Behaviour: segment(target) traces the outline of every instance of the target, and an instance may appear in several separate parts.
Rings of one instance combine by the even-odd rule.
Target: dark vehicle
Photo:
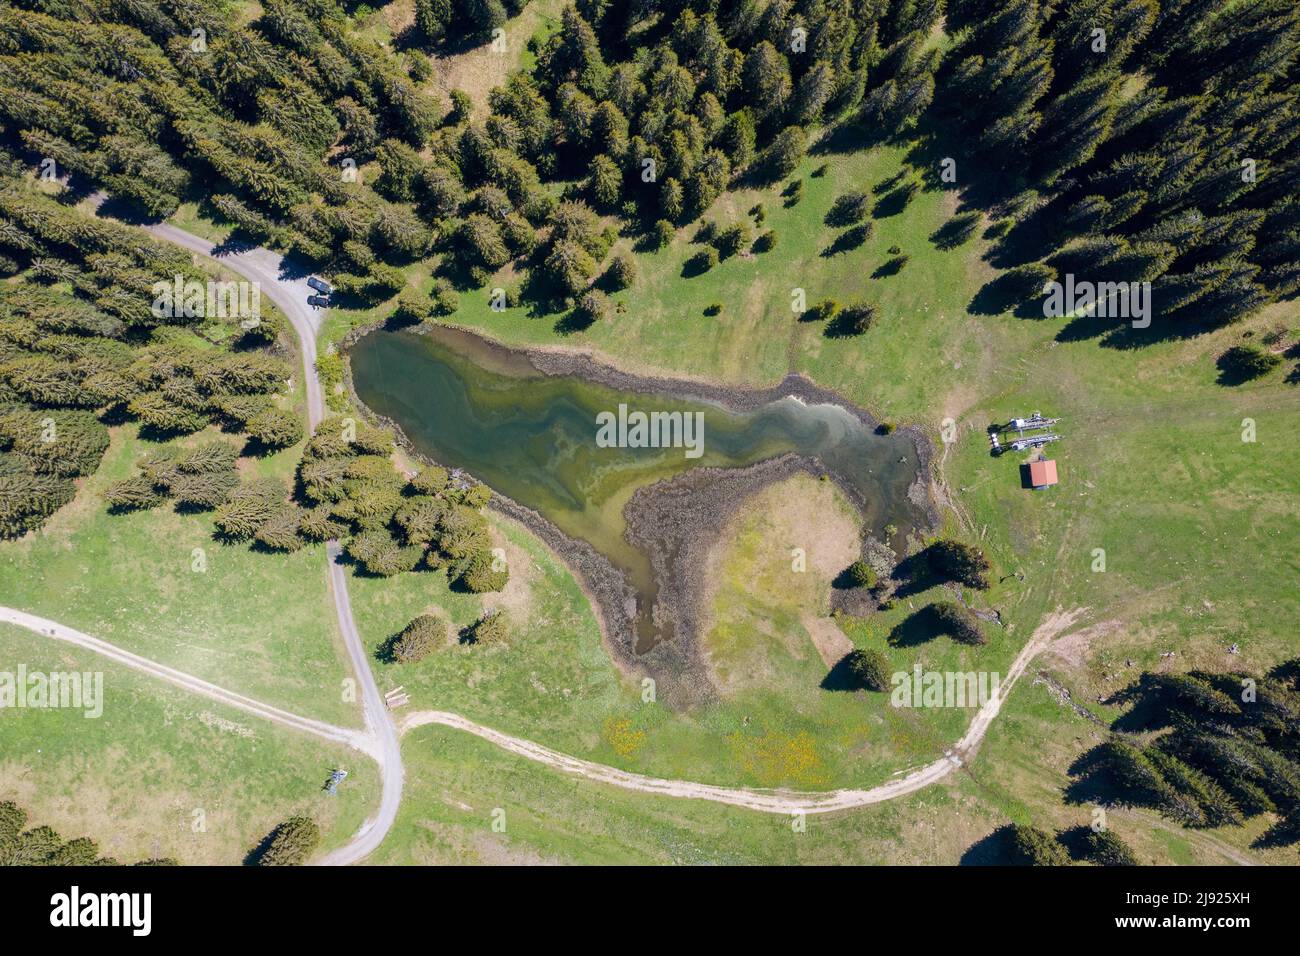
[[[324,308],[329,306],[329,300],[327,296],[311,295],[307,297],[308,304],[316,308]]]
[[[332,292],[332,287],[321,279],[314,277],[307,278],[306,282],[311,288],[320,293],[327,295]]]

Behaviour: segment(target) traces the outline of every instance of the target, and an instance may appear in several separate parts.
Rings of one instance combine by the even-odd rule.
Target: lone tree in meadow
[[[880,651],[873,648],[867,649],[855,649],[845,656],[846,670],[861,687],[874,691],[886,691],[890,685],[891,670],[888,658]]]
[[[710,246],[697,252],[688,259],[685,265],[684,274],[688,276],[700,275],[708,271],[718,264],[719,258],[717,250]]]
[[[871,197],[865,192],[856,191],[839,196],[834,202],[824,219],[825,224],[832,227],[843,227],[853,225],[863,221],[871,212]]]
[[[838,338],[858,336],[864,334],[872,327],[878,314],[875,306],[867,304],[853,304],[840,311],[824,330],[824,335],[830,338]]]
[[[413,663],[422,660],[430,653],[446,642],[447,626],[441,619],[429,614],[421,614],[414,618],[392,641],[389,650],[393,660],[400,663]]]
[[[722,258],[729,258],[741,252],[751,241],[751,232],[747,223],[738,222],[719,232],[714,241],[719,253]]]

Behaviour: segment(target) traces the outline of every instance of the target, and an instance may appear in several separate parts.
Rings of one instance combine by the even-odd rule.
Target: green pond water
[[[437,326],[427,334],[379,329],[360,338],[348,351],[355,390],[365,406],[397,423],[417,450],[447,467],[460,467],[495,490],[541,513],[569,536],[587,541],[627,574],[638,595],[638,647],[654,643],[647,612],[656,590],[648,558],[624,539],[623,507],[638,488],[699,466],[740,467],[790,452],[818,458],[856,491],[867,528],[880,536],[888,523],[906,531],[924,518],[906,495],[918,469],[916,447],[905,435],[879,436],[848,411],[833,404],[810,405],[789,397],[741,413],[711,402],[620,391],[579,377],[548,377],[537,372],[522,354],[501,350],[468,333]],[[663,433],[680,439],[683,447],[601,447],[601,424],[618,417],[620,405],[626,406],[623,420],[635,422],[634,412],[683,413],[682,424],[702,422],[702,439],[686,447],[691,430]],[[784,553],[807,542],[771,542]],[[617,439],[616,426],[606,425],[604,437]]]

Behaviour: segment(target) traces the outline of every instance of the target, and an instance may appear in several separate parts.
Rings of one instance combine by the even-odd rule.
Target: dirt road
[[[471,733],[506,751],[586,779],[630,790],[678,798],[701,799],[763,812],[783,814],[835,812],[895,799],[940,781],[973,755],[1008,694],[1033,658],[1083,613],[1079,610],[1065,614],[1059,612],[1046,619],[1013,663],[997,694],[982,706],[965,735],[951,751],[930,764],[899,779],[873,788],[810,792],[726,787],[687,781],[649,777],[566,755],[540,744],[498,731],[447,711],[420,711],[408,713],[400,722],[401,734],[431,723]],[[380,737],[369,723],[366,732],[337,727],[267,705],[140,656],[92,636],[50,620],[14,609],[0,607],[0,619],[45,636],[84,647],[129,667],[252,714],[330,740],[346,744],[375,758],[388,776],[394,776]],[[395,816],[395,806],[391,815],[382,812],[366,823],[350,843],[326,855],[320,863],[339,864],[361,860],[378,846]],[[340,621],[353,621],[345,586],[333,590]],[[384,709],[382,715],[395,735],[397,729]],[[369,672],[364,655],[353,663]],[[348,646],[361,643],[354,630]],[[337,563],[331,562],[331,570],[342,572]]]
[[[590,781],[656,795],[682,799],[700,799],[762,812],[787,815],[825,813],[852,809],[902,797],[939,781],[972,757],[1013,686],[1034,658],[1073,625],[1085,609],[1049,614],[1014,661],[996,697],[983,706],[961,741],[942,758],[900,779],[873,788],[812,792],[727,787],[645,776],[569,756],[532,741],[506,734],[447,711],[418,711],[407,714],[396,727],[403,734],[431,723],[473,734],[506,751]],[[57,622],[11,608],[0,607],[0,621],[20,626],[40,635],[83,647],[133,669],[167,681],[179,687],[281,725],[353,747],[386,765],[375,734],[330,725],[265,704],[150,660]],[[361,861],[381,843],[396,813],[391,816],[381,813],[365,823],[349,843],[323,856],[317,864],[338,865]],[[1240,865],[1255,865],[1251,858],[1210,835],[1197,834],[1195,840]],[[1173,832],[1187,832],[1152,817],[1147,822]]]
[[[666,796],[705,800],[764,812],[784,814],[834,812],[879,803],[910,794],[941,780],[972,758],[1007,697],[1032,660],[1056,637],[1073,625],[1086,609],[1063,612],[1059,610],[1045,619],[1015,659],[994,695],[981,707],[963,737],[945,756],[899,779],[872,788],[811,792],[724,787],[694,782],[650,777],[582,760],[484,726],[453,713],[438,711],[416,711],[403,716],[399,726],[403,734],[420,726],[438,724],[471,733],[517,755],[584,778],[630,790]]]
[[[16,625],[42,635],[87,649],[128,667],[173,684],[181,688],[284,726],[352,747],[377,760],[380,756],[372,734],[340,727],[294,714],[218,686],[165,665],[140,656],[85,633],[42,617],[7,607],[0,607],[0,621]]]
[[[366,820],[351,842],[323,858],[321,863],[341,865],[360,861],[377,847],[395,820],[401,799],[404,775],[397,732],[369,665],[368,656],[352,615],[345,572],[338,561],[340,549],[337,541],[327,542],[330,586],[333,594],[338,626],[361,691],[364,719],[372,741],[368,751],[379,763],[382,782],[381,802],[376,816]],[[307,296],[313,292],[306,280],[308,273],[277,253],[258,247],[218,247],[167,222],[141,226],[153,236],[214,260],[259,286],[261,291],[287,316],[299,340],[306,389],[308,426],[314,430],[324,417],[325,408],[319,378],[315,368],[320,315],[307,304]],[[92,197],[98,205],[104,201],[103,193]]]

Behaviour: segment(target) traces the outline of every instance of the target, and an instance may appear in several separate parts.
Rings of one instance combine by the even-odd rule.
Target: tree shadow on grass
[[[183,438],[202,431],[202,429],[196,431],[180,428],[167,428],[151,424],[142,423],[138,431],[138,437],[143,440],[155,443],[164,443]]]
[[[277,825],[258,842],[245,856],[243,860],[243,866],[259,866],[275,840],[281,829],[281,825]]]
[[[856,226],[838,235],[833,242],[819,253],[821,257],[828,258],[860,248],[870,236],[870,229],[862,226]]]
[[[868,328],[860,327],[858,323],[864,321],[853,307],[839,312],[827,323],[823,330],[823,336],[830,339],[839,339],[857,337],[865,334]]]
[[[977,292],[968,305],[968,311],[977,315],[1000,315],[1010,312],[1021,318],[1043,318],[1041,302],[1042,298],[1036,295],[1025,298],[1024,291],[1016,284],[1014,277],[1004,274],[989,281]]]
[[[838,155],[856,153],[887,142],[888,137],[855,121],[854,117],[850,116],[819,137],[809,150],[809,155],[815,156]]]
[[[1062,343],[1072,343],[1101,338],[1110,333],[1114,332],[1114,320],[1085,314],[1074,317],[1068,320],[1055,337],[1055,341]]]
[[[568,311],[557,320],[553,329],[558,333],[564,335],[574,334],[588,329],[594,324],[594,319],[589,315],[576,308]]]
[[[894,647],[915,647],[929,642],[942,635],[945,631],[932,605],[927,605],[910,615],[892,629],[887,639],[889,644]]]
[[[1090,858],[1089,839],[1092,830],[1087,825],[1078,825],[1057,833],[1057,840],[1070,856],[1072,860],[1079,863],[1088,862]]]
[[[913,196],[909,189],[905,186],[901,186],[886,194],[877,201],[872,212],[874,218],[888,218],[901,214],[910,203]]]
[[[1300,690],[1300,657],[1279,664],[1270,670],[1267,675],[1271,679],[1276,680],[1288,685],[1294,690]]]
[[[849,667],[849,656],[847,654],[838,661],[831,668],[820,684],[821,689],[834,692],[854,692],[862,690],[861,683],[853,674]]]
[[[1140,733],[1159,730],[1172,726],[1170,712],[1161,699],[1161,693],[1154,683],[1151,675],[1144,673],[1134,682],[1112,694],[1106,701],[1111,704],[1129,708],[1112,722],[1111,729],[1121,733]]]
[[[709,271],[714,267],[714,263],[698,254],[696,254],[687,259],[683,264],[680,274],[682,278],[693,278],[703,275]]]
[[[396,657],[395,648],[401,636],[400,632],[389,635],[374,651],[374,656],[377,661],[387,664],[394,664],[398,662]]]
[[[1236,363],[1229,352],[1227,350],[1216,359],[1216,368],[1218,369],[1217,384],[1224,387],[1237,387],[1262,376],[1263,373],[1256,373],[1243,368]]]
[[[1060,244],[1060,230],[1052,224],[1058,219],[1046,208],[1030,213],[1014,223],[1003,236],[982,257],[996,268],[1005,269],[1035,261],[1043,257],[1044,250],[1056,250]],[[968,201],[967,205],[977,208]]]
[[[1096,804],[1106,806],[1122,802],[1115,782],[1104,759],[1102,748],[1098,744],[1078,756],[1066,770],[1072,781],[1063,790],[1063,801],[1070,805]]]
[[[1293,845],[1300,841],[1300,810],[1293,808],[1288,816],[1277,821],[1267,830],[1251,843],[1251,847],[1255,849],[1274,849]]]
[[[1011,825],[1007,824],[972,844],[962,855],[959,861],[960,866],[1008,866],[1016,863],[1010,848]]]
[[[904,257],[900,256],[896,256],[888,260],[875,269],[872,274],[872,278],[877,279],[893,276],[898,274],[906,264],[908,260]]]
[[[929,240],[937,249],[946,251],[958,248],[970,240],[973,236],[978,224],[963,227],[962,223],[949,220],[942,225],[929,236]]]
[[[929,559],[929,549],[926,548],[899,561],[892,572],[892,577],[895,582],[894,599],[904,599],[925,591],[941,583],[942,579],[931,570]]]
[[[907,169],[905,168],[900,170],[890,177],[873,186],[871,190],[872,194],[877,196],[881,196],[891,191],[905,179],[908,173]]]
[[[152,214],[130,200],[122,197],[109,195],[97,210],[96,215],[101,218],[111,218],[130,225],[143,227],[160,223],[164,220],[164,217]],[[89,195],[90,189],[82,193],[74,193],[73,196],[80,195]]]
[[[124,425],[134,419],[125,402],[121,402],[110,406],[102,410],[97,416],[100,422],[107,426],[117,426]]]

